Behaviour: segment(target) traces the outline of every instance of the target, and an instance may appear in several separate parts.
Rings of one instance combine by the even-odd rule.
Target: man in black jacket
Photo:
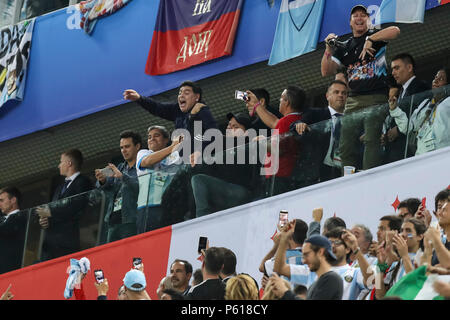
[[[45,235],[42,253],[41,260],[47,260],[52,259],[75,252],[80,250],[80,232],[79,221],[88,203],[87,197],[84,193],[92,189],[93,185],[89,178],[80,173],[83,161],[82,153],[77,149],[71,149],[61,154],[60,163],[58,167],[61,175],[65,177],[65,182],[57,187],[53,194],[52,201],[49,205],[38,207],[35,212],[40,216],[39,223],[45,231]]]
[[[22,264],[22,259],[23,253],[27,219],[27,211],[20,211],[20,206],[19,206],[21,195],[19,190],[14,187],[6,187],[1,189],[0,190],[0,211],[3,213],[0,216],[0,274],[5,273],[20,268]]]

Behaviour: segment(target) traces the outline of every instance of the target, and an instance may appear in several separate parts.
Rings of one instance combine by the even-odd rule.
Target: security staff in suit
[[[24,245],[25,233],[27,222],[27,211],[20,211],[20,207],[19,205],[21,197],[20,191],[14,187],[6,187],[1,189],[0,190],[0,211],[3,213],[0,216],[0,274],[15,270],[22,266],[22,261]]]
[[[82,153],[77,149],[70,149],[62,154],[60,160],[58,167],[61,175],[65,177],[65,182],[56,188],[52,198],[53,202],[46,206],[37,207],[36,212],[40,217],[39,222],[42,228],[45,229],[45,236],[42,251],[41,260],[47,260],[52,259],[75,252],[80,250],[80,234],[79,221],[82,214],[88,203],[87,195],[79,195],[92,189],[93,185],[89,178],[81,174],[80,171],[83,161]]]
[[[414,58],[409,53],[402,53],[393,57],[391,62],[392,76],[397,84],[401,86],[398,101],[399,106],[409,115],[411,96],[431,89],[430,85],[423,81],[418,79],[415,75],[416,65]],[[405,155],[406,139],[406,135],[399,132],[394,120],[392,117],[388,116],[387,121],[388,126],[387,129],[385,143],[385,164],[403,159]],[[428,96],[421,95],[421,98],[415,99],[415,103],[413,100],[413,110]]]
[[[319,182],[330,180],[341,176],[342,163],[339,154],[340,126],[340,118],[343,114],[348,94],[348,87],[346,83],[340,80],[334,80],[329,86],[326,93],[326,98],[329,106],[325,109],[310,109],[305,115],[305,120],[294,123],[291,127],[291,131],[300,135],[299,140],[302,145],[300,157],[309,159],[313,159],[308,166],[303,166],[303,169],[309,173],[314,172],[319,176]],[[305,154],[304,151],[308,150],[308,146],[312,148],[312,154]]]

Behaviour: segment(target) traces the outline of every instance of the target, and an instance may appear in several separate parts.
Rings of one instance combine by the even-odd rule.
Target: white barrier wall
[[[237,272],[247,272],[259,281],[262,275],[258,270],[260,262],[272,246],[271,238],[276,230],[279,210],[284,209],[289,210],[289,219],[300,218],[309,224],[312,220],[312,210],[317,207],[324,207],[324,216],[322,222],[335,214],[344,219],[348,227],[361,223],[369,227],[375,239],[379,220],[382,216],[395,213],[392,203],[397,199],[402,200],[410,197],[427,198],[427,206],[432,213],[434,209],[434,197],[439,191],[448,187],[450,183],[450,147],[437,151],[337,179],[223,211],[191,221],[184,222],[173,226],[168,265],[168,274],[171,262],[177,258],[185,259],[192,263],[194,269],[202,267],[198,257],[197,248],[199,236],[208,236],[210,246],[227,247],[237,255]]]

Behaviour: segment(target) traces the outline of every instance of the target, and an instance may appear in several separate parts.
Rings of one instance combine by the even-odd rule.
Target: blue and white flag
[[[401,23],[423,23],[426,3],[426,0],[383,0],[381,4],[378,12],[375,18],[375,25],[380,25],[386,23],[390,23],[394,22]]]
[[[325,3],[325,0],[283,0],[281,4],[273,45],[268,64],[273,65],[315,50],[318,42]]]

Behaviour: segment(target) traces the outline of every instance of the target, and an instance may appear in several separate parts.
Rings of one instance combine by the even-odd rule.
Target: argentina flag
[[[426,0],[383,0],[381,4],[378,12],[375,18],[375,24],[380,25],[386,23],[390,23],[394,22],[399,23],[423,23],[426,3]]]
[[[315,50],[317,46],[325,3],[325,0],[282,0],[275,35],[269,60],[269,65],[273,65]]]

